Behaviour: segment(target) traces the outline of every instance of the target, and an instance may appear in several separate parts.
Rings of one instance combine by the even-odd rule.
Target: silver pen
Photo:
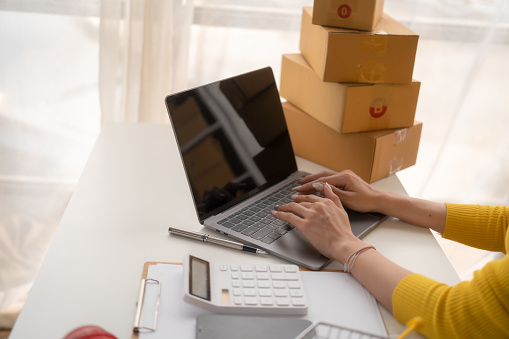
[[[168,232],[172,234],[189,238],[204,242],[206,242],[226,247],[238,250],[259,254],[268,254],[267,252],[260,249],[245,245],[241,243],[223,239],[212,237],[208,234],[190,231],[180,229],[173,227],[169,227]]]

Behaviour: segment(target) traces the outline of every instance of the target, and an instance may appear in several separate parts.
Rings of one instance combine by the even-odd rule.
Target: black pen
[[[226,247],[238,250],[259,254],[268,254],[267,252],[257,248],[251,247],[241,243],[223,239],[212,237],[207,234],[179,229],[177,228],[171,227],[167,230],[171,234],[182,236],[204,242],[207,242]]]

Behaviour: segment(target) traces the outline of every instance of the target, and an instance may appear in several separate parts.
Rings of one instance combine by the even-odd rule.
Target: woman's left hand
[[[294,202],[281,206],[272,214],[277,218],[292,224],[326,257],[337,260],[343,263],[348,255],[360,247],[365,246],[363,242],[353,235],[348,216],[341,203],[340,199],[332,190],[329,184],[325,183],[323,189],[324,198],[313,195],[298,195],[294,196]]]

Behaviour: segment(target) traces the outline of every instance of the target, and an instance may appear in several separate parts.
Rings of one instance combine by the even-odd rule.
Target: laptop
[[[298,170],[275,79],[271,67],[264,68],[167,96],[165,101],[199,220],[204,226],[227,235],[243,243],[248,244],[311,270],[320,270],[331,261],[319,253],[301,233],[291,225],[273,217],[270,212],[276,205],[281,205],[289,202],[299,179],[308,174]],[[382,215],[348,211],[353,233],[359,237],[364,236],[384,219]]]

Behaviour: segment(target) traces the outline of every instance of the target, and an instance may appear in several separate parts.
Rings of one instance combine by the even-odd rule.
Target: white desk
[[[132,329],[143,264],[147,261],[181,262],[189,251],[212,260],[237,262],[245,260],[260,262],[284,262],[273,256],[258,256],[168,235],[167,229],[171,225],[204,232],[197,219],[170,125],[112,124],[104,127],[91,154],[24,307],[9,338],[61,338],[74,328],[91,324],[100,326],[120,338],[131,338]],[[368,235],[364,240],[374,245],[388,258],[411,270],[449,284],[456,284],[459,279],[442,250],[429,230],[409,225],[394,219],[389,219]],[[406,194],[397,177],[391,176],[373,184],[380,189]],[[297,159],[299,168],[312,173],[323,168],[303,159]],[[390,314],[383,312],[384,320],[389,323],[389,332],[398,327]],[[337,262],[331,267],[342,268]]]

